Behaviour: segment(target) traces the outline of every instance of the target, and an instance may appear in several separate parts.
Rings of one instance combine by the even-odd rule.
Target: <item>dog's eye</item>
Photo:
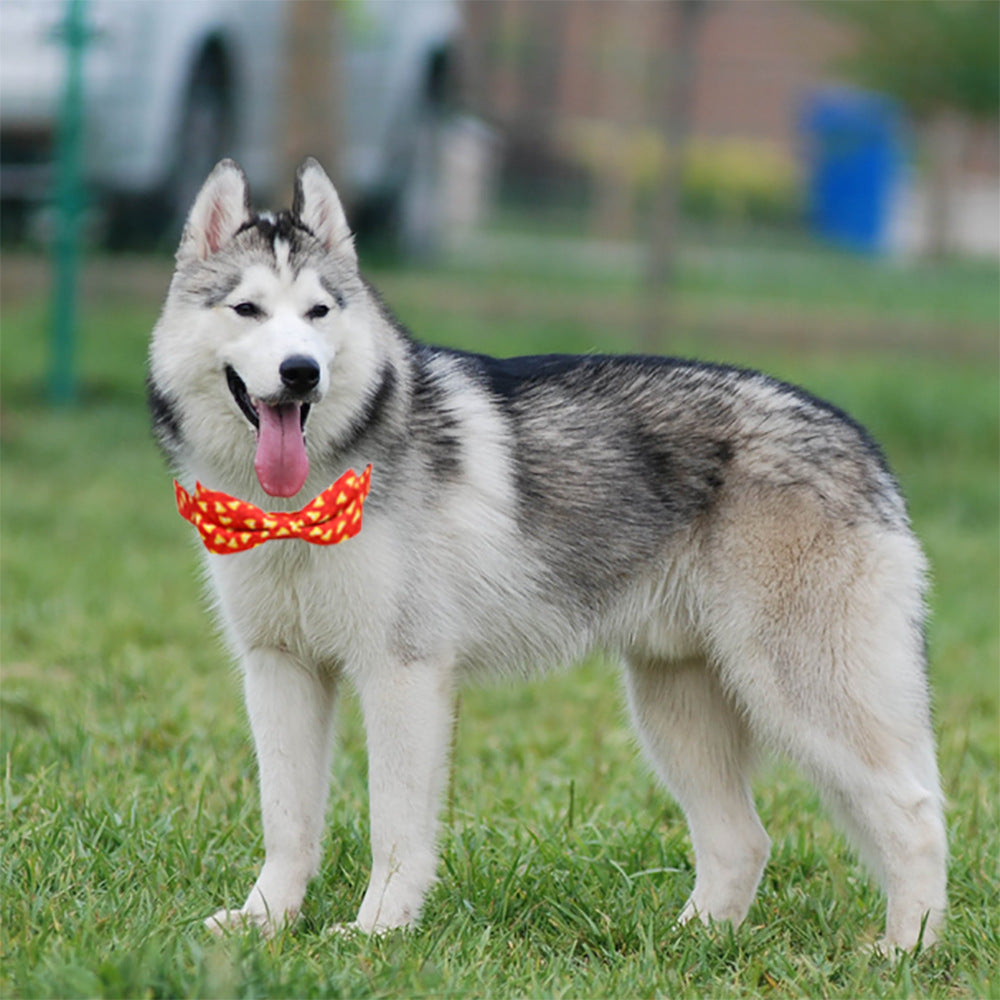
[[[233,311],[239,316],[245,318],[257,318],[264,314],[262,310],[254,303],[247,301],[243,301],[232,306]]]
[[[309,319],[318,319],[327,315],[330,311],[327,305],[321,303],[315,305],[309,309],[305,316]]]

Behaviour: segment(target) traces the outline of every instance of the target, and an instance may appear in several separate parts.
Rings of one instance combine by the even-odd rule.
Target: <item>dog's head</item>
[[[304,487],[310,464],[305,441],[306,429],[331,397],[336,397],[342,410],[350,407],[371,366],[370,299],[358,271],[352,237],[337,192],[319,164],[310,157],[297,171],[292,210],[273,214],[254,214],[244,173],[233,160],[222,160],[207,178],[192,207],[177,252],[177,268],[165,308],[154,335],[151,357],[151,389],[171,411],[174,428],[212,465],[208,451],[219,451],[219,460],[230,465],[247,457],[247,447],[253,447],[253,464],[260,486],[271,496],[292,497]],[[326,423],[336,422],[336,415],[327,413]]]

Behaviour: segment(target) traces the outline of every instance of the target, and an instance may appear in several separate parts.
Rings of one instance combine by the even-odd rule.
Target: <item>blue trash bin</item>
[[[903,117],[898,104],[883,95],[838,88],[815,92],[806,100],[801,121],[807,152],[807,194],[810,225],[821,238],[847,249],[869,253],[882,252],[887,246],[892,205],[903,172],[904,154]]]

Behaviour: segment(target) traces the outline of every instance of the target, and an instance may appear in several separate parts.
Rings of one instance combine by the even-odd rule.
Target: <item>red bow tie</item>
[[[332,545],[358,534],[362,525],[362,507],[370,489],[371,465],[359,477],[351,469],[303,508],[295,512],[266,512],[253,505],[222,492],[207,490],[199,482],[192,496],[175,479],[174,484],[179,513],[197,527],[206,549],[214,553],[223,554],[245,551],[272,539],[299,538],[318,545]]]

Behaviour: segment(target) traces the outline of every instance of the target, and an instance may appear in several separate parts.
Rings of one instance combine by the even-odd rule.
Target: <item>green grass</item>
[[[363,893],[368,863],[363,732],[353,699],[344,701],[324,864],[295,929],[266,942],[252,935],[216,942],[203,931],[200,918],[246,893],[262,855],[252,758],[236,683],[206,611],[192,534],[174,511],[169,478],[149,438],[141,388],[146,338],[169,273],[102,291],[99,276],[131,265],[104,261],[85,304],[81,348],[82,404],[66,411],[48,409],[39,398],[46,351],[43,298],[4,288],[2,478],[3,833],[0,854],[0,996],[452,996],[529,997],[736,996],[991,996],[997,993],[998,919],[998,384],[995,355],[996,283],[994,271],[958,266],[928,275],[882,269],[822,255],[793,269],[758,261],[714,276],[708,264],[685,267],[669,349],[752,364],[802,383],[850,410],[881,439],[911,501],[914,522],[934,565],[931,667],[951,841],[951,915],[941,943],[930,953],[887,960],[866,953],[884,918],[884,904],[822,812],[811,789],[781,762],[767,766],[758,784],[758,805],[775,845],[757,901],[740,930],[673,926],[694,877],[683,817],[639,762],[626,727],[614,671],[598,660],[527,686],[465,690],[462,696],[454,775],[444,816],[440,876],[419,931],[375,940],[342,939],[326,929],[352,917]],[[467,271],[376,274],[389,299],[423,336],[482,350],[623,350],[633,346],[636,311],[628,282],[506,273],[478,276]],[[801,336],[767,335],[762,317],[803,316]],[[962,350],[948,356],[956,328],[963,328]]]

